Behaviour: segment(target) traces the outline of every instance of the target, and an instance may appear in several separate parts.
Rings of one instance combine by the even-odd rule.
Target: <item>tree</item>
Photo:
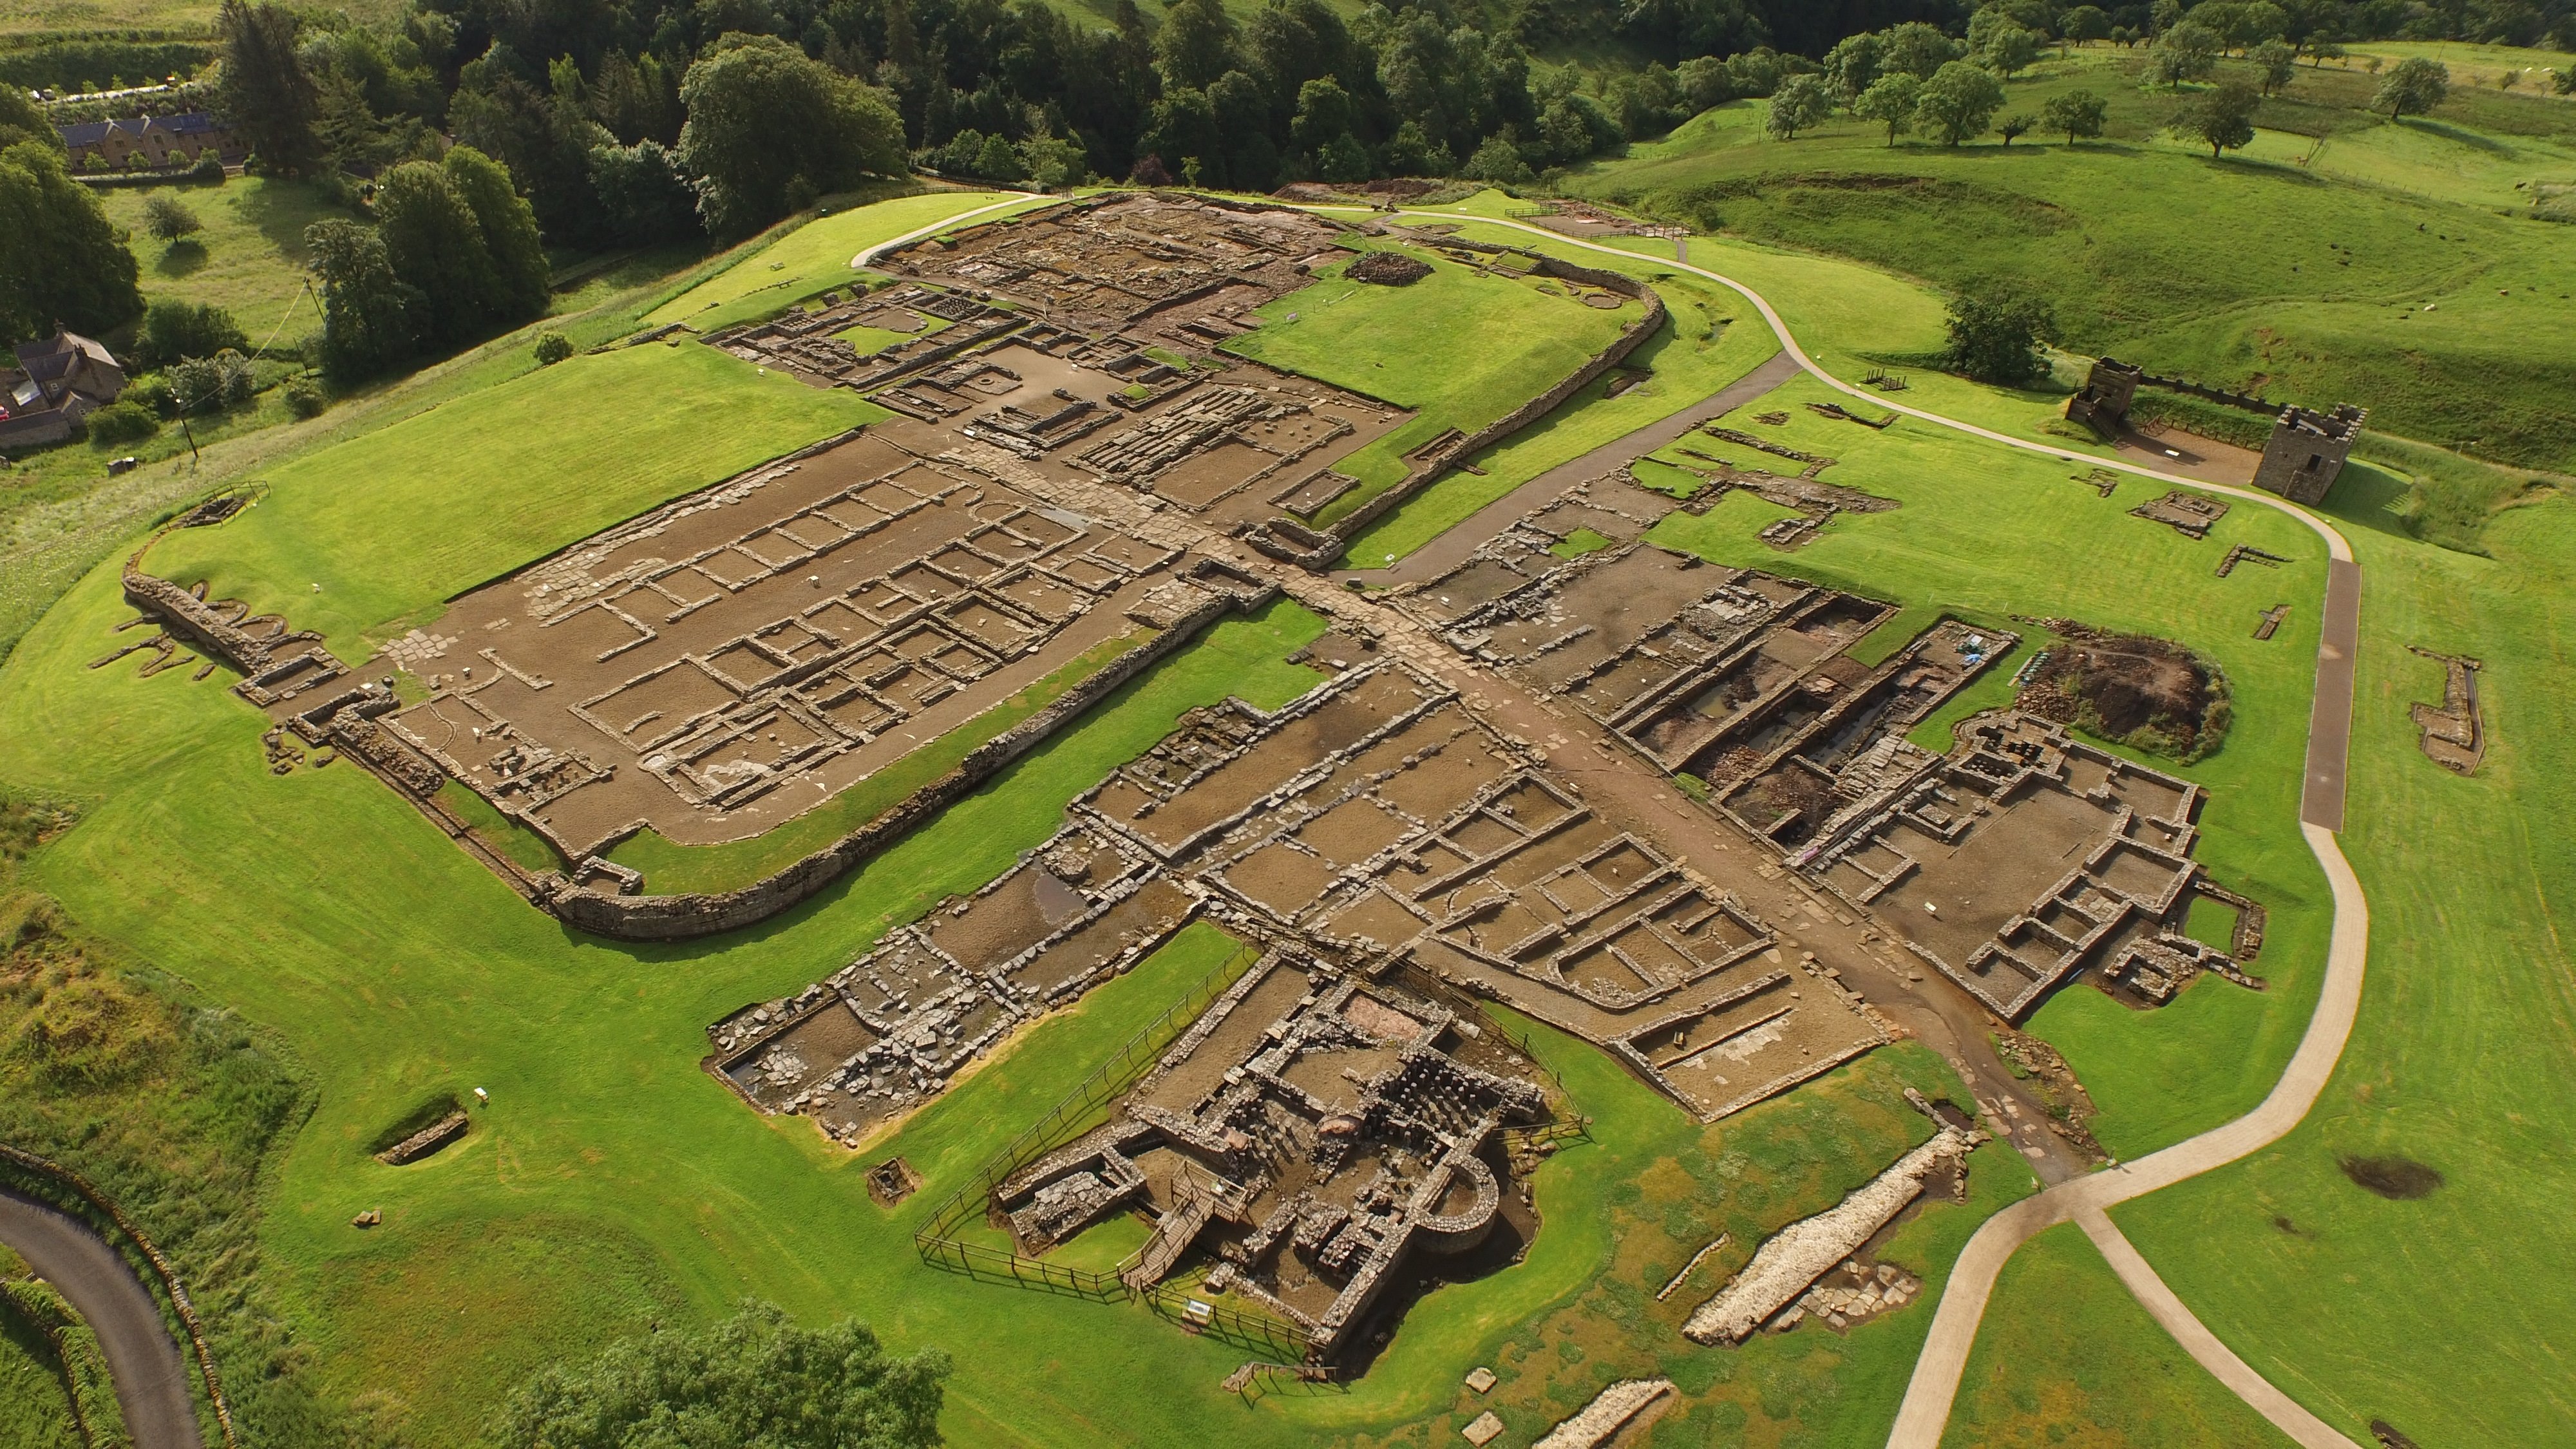
[[[204,410],[234,407],[248,403],[256,393],[256,377],[248,361],[238,350],[223,348],[208,356],[182,358],[164,370],[177,410],[183,416]]]
[[[18,84],[0,84],[0,150],[24,141],[36,141],[62,154],[65,149],[60,132],[49,122],[28,91]]]
[[[2113,30],[2107,11],[2090,4],[2076,7],[2065,12],[2060,21],[2060,32],[2064,39],[2079,44],[2109,39]]]
[[[711,233],[723,238],[745,234],[788,212],[791,187],[799,183],[808,195],[847,188],[869,174],[900,175],[908,170],[903,127],[885,93],[845,77],[776,39],[735,37],[719,42],[719,52],[691,66],[680,89],[687,114],[678,149],[682,169],[696,178],[701,215]]]
[[[2240,149],[2254,140],[2253,116],[2261,100],[2254,88],[2241,81],[2230,81],[2199,96],[2176,117],[2174,131],[2211,145],[2214,159],[2227,149]]]
[[[2036,61],[2043,37],[2026,27],[2007,5],[1989,5],[1980,9],[1971,17],[1968,29],[1968,49],[1970,57],[2007,78]]]
[[[701,233],[695,209],[696,193],[680,170],[676,154],[659,141],[646,139],[629,146],[599,146],[590,153],[590,181],[600,204],[602,226],[618,243],[642,247]]]
[[[439,163],[411,162],[393,168],[379,179],[374,208],[379,221],[378,231],[394,274],[422,298],[416,315],[421,341],[433,346],[453,346],[477,337],[500,311],[501,283],[476,215]]]
[[[2079,138],[2097,138],[2104,133],[2108,102],[2088,90],[2078,89],[2050,98],[2043,107],[2040,124],[2048,132],[2065,134],[2071,147]]]
[[[315,128],[321,111],[319,92],[300,55],[298,45],[299,22],[294,14],[270,3],[252,7],[243,0],[225,0],[217,16],[217,42],[221,57],[221,105],[233,126],[267,170],[299,175],[314,168],[323,158],[323,146]]]
[[[1996,124],[1995,128],[2007,148],[2018,137],[2029,132],[2036,124],[2035,119],[2026,113],[2014,113],[2002,117]]]
[[[1824,78],[1828,89],[1846,105],[1854,104],[1880,77],[1884,48],[1882,38],[1873,32],[1846,36],[1829,50],[1824,59]]]
[[[413,353],[419,335],[413,309],[423,300],[395,274],[382,238],[374,228],[337,218],[311,224],[304,232],[309,264],[323,292],[325,320],[322,366],[335,379],[363,378],[380,372]]]
[[[508,174],[494,160],[470,146],[451,147],[441,163],[452,185],[473,213],[494,268],[495,281],[487,316],[495,326],[512,326],[543,313],[551,288],[551,273],[531,205],[513,190]]]
[[[2177,91],[2183,81],[2204,79],[2213,73],[2223,47],[2219,34],[2197,21],[2185,20],[2173,26],[2158,38],[2153,64],[2153,78]]]
[[[203,229],[203,223],[190,208],[168,195],[157,194],[147,199],[144,209],[145,230],[166,246]]]
[[[1884,124],[1889,147],[1901,135],[1912,129],[1923,83],[1910,73],[1896,72],[1880,77],[1855,101],[1853,109],[1856,117]]]
[[[2290,83],[2295,75],[2296,51],[2285,41],[2275,38],[2263,42],[2251,51],[2250,58],[2260,74],[2262,94],[2267,97]]]
[[[569,338],[561,331],[549,330],[540,334],[533,349],[533,355],[540,366],[551,366],[573,356],[574,348]]]
[[[1167,14],[1154,42],[1157,67],[1167,87],[1204,89],[1229,70],[1239,68],[1236,25],[1219,0],[1181,0]]]
[[[2409,57],[2390,69],[2374,96],[2373,109],[2388,109],[2393,122],[2409,112],[2421,114],[2440,104],[2447,96],[2450,78],[2445,65],[2425,57]]]
[[[1982,133],[2006,99],[2001,83],[1988,70],[1963,60],[1945,63],[1922,88],[1916,112],[1916,128],[1939,137],[1953,148],[1968,138]]]
[[[1506,128],[1487,138],[1471,156],[1458,174],[1465,179],[1503,184],[1525,183],[1533,179],[1533,175]]]
[[[978,152],[975,168],[977,174],[991,180],[1014,184],[1024,181],[1027,175],[1020,153],[1004,136],[996,133],[985,140]]]
[[[1928,81],[1943,65],[1960,58],[1962,47],[1935,26],[1917,21],[1897,25],[1882,33],[1881,74],[1900,71]]]
[[[719,1449],[921,1449],[941,1442],[937,1422],[950,1360],[934,1348],[903,1358],[888,1357],[869,1328],[851,1319],[817,1331],[799,1328],[774,1306],[747,1302],[736,1315],[702,1330],[668,1330],[628,1339],[582,1368],[548,1367],[514,1395],[490,1436],[499,1449],[650,1449],[655,1446]]]
[[[195,304],[167,298],[151,303],[140,326],[133,349],[135,361],[145,367],[165,366],[187,357],[210,357],[223,350],[246,351],[250,345],[242,329],[225,309],[211,304]]]
[[[1766,124],[1768,133],[1782,140],[1793,140],[1798,132],[1823,123],[1831,115],[1832,98],[1817,76],[1800,74],[1783,81],[1771,98]]]
[[[2045,301],[2008,288],[1995,288],[1983,294],[1963,295],[1953,300],[1948,321],[1948,364],[1973,380],[2005,386],[2023,386],[2043,376],[2049,368],[2040,341],[2054,329],[2053,312]]]
[[[1290,126],[1290,141],[1295,150],[1318,158],[1338,140],[1350,133],[1354,114],[1353,102],[1347,91],[1335,80],[1325,77],[1305,81],[1297,93],[1295,114]]]
[[[0,343],[49,335],[58,321],[84,332],[105,332],[133,316],[142,307],[136,259],[107,217],[96,192],[72,178],[65,166],[63,149],[57,141],[24,141],[0,151]]]

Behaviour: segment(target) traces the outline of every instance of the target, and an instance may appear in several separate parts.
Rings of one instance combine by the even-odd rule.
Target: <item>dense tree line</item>
[[[2150,78],[2179,90],[2233,53],[2251,60],[2262,95],[2350,41],[2399,36],[2576,45],[2576,0],[2157,0],[2109,6],[2038,0],[1436,0],[1369,5],[1347,20],[1325,0],[1271,0],[1240,19],[1218,0],[1119,1],[1101,20],[1077,19],[1038,0],[419,0],[389,23],[227,0],[219,16],[220,104],[264,171],[370,184],[379,227],[326,222],[314,233],[331,371],[357,376],[530,319],[544,308],[545,248],[595,249],[748,234],[825,194],[916,165],[993,181],[1058,185],[1118,177],[1267,191],[1286,181],[1452,175],[1511,184],[1667,129],[1696,112],[1742,97],[1768,98],[1771,133],[1792,139],[1837,111],[1953,145],[1989,131],[2100,135],[2100,99],[2079,92],[2036,115],[2002,115],[2003,85],[2053,45],[2104,42],[2151,46]],[[104,330],[141,310],[132,259],[92,197],[65,176],[51,127],[16,92],[0,118],[0,324],[18,334],[61,320]],[[2176,126],[2220,152],[2246,143],[2252,106],[2234,85],[2190,101]],[[2438,66],[2393,69],[2378,101],[2393,117],[2440,101]],[[1626,62],[1551,65],[1570,48]]]
[[[1122,1],[1096,21],[1028,0],[423,0],[396,22],[372,26],[227,0],[221,23],[226,105],[267,168],[371,175],[404,161],[434,159],[450,137],[501,161],[552,245],[593,248],[753,230],[814,196],[912,164],[983,179],[1054,184],[1129,176],[1265,190],[1290,180],[1457,174],[1506,182],[1585,158],[1733,98],[1773,96],[1787,79],[1812,74],[1833,106],[1948,137],[1986,87],[1943,66],[1959,61],[2007,81],[2053,45],[2105,41],[2154,45],[2158,78],[2179,86],[2233,51],[2257,57],[2268,74],[2353,39],[2425,35],[2520,42],[2576,38],[2576,0],[2162,0],[2108,6],[2044,0],[1626,0],[1419,0],[1342,15],[1323,0],[1273,0],[1240,20],[1218,0]],[[1818,91],[1799,84],[1774,120],[1782,135],[1805,129]],[[1538,58],[1571,50],[1628,58],[1627,65],[1553,66]],[[1863,104],[1874,82],[1900,76],[1944,103],[1943,116],[1900,81]]]

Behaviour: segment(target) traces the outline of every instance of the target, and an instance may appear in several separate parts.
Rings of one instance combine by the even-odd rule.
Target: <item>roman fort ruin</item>
[[[658,328],[621,346],[702,346],[871,399],[889,416],[656,507],[470,591],[360,665],[290,624],[126,563],[125,596],[159,633],[123,647],[165,668],[183,648],[239,672],[238,695],[270,716],[273,765],[341,757],[381,778],[535,907],[600,938],[675,942],[749,927],[816,895],[1226,617],[1292,599],[1329,626],[1303,656],[1323,681],[1274,710],[1231,699],[1199,709],[1072,801],[1053,835],[973,893],[943,901],[792,994],[743,1005],[708,1026],[705,1069],[751,1111],[806,1119],[842,1148],[868,1152],[1042,1017],[1075,1004],[1199,925],[1231,936],[1243,953],[1095,1103],[1099,1117],[994,1166],[945,1221],[980,1224],[1035,1274],[1089,1229],[1131,1214],[1149,1226],[1102,1291],[1226,1300],[1306,1364],[1348,1360],[1430,1280],[1494,1260],[1542,1229],[1527,1190],[1533,1146],[1580,1114],[1492,1006],[1580,1039],[1701,1122],[1723,1121],[1900,1035],[1858,983],[1925,979],[2003,1028],[2081,978],[2144,1010],[2208,972],[2253,989],[2250,944],[2219,950],[2183,930],[2194,899],[2225,896],[2193,859],[2201,789],[2081,740],[2036,707],[1966,708],[2024,636],[1942,615],[1890,635],[1898,602],[1764,568],[1715,565],[1647,537],[1678,502],[1619,466],[1565,489],[1429,578],[1375,592],[1326,576],[1359,528],[1618,365],[1666,319],[1643,282],[1457,236],[1158,193],[1108,193],[902,246],[811,304],[700,336]],[[1406,455],[1404,480],[1326,525],[1352,455],[1412,419],[1393,404],[1229,354],[1261,309],[1370,247],[1551,282],[1563,304],[1640,314],[1577,370],[1489,427],[1440,435]],[[676,850],[757,840],[960,738],[954,761],[792,864],[727,890],[671,891],[617,855],[644,834]],[[1896,505],[1816,477],[1833,461],[1713,427],[1694,440],[1795,461],[1795,475],[1702,453],[1707,479],[1793,508],[1767,541],[1785,554],[1837,516]],[[1897,1278],[1816,1287],[1829,1262],[1731,1299],[1716,1339],[1792,1314],[1902,1305]],[[552,869],[520,865],[460,809],[459,791],[553,853]],[[1971,1131],[1945,1122],[1942,1151],[1907,1169],[1900,1206]],[[888,1202],[923,1183],[893,1158],[869,1180]],[[223,508],[172,525],[222,527]]]

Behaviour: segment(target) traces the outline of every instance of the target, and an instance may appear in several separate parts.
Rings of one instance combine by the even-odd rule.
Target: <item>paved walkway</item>
[[[0,1189],[0,1240],[20,1255],[77,1310],[98,1337],[129,1430],[138,1449],[203,1449],[186,1369],[154,1299],[114,1249],[83,1224],[48,1206]]]
[[[1952,1271],[1889,1440],[1892,1449],[1934,1449],[1939,1444],[1987,1300],[2003,1265],[2028,1237],[2061,1221],[2080,1220],[2145,1306],[2193,1357],[2294,1440],[2313,1449],[2358,1447],[2287,1397],[2232,1353],[2166,1288],[2102,1210],[2238,1159],[2284,1137],[2305,1116],[2331,1075],[2357,1014],[2366,960],[2367,902],[2334,837],[2342,822],[2361,578],[2347,540],[2322,518],[2271,493],[2088,455],[2099,466],[2244,500],[2288,514],[2318,534],[2329,552],[2329,574],[2302,804],[2302,830],[2329,882],[2336,905],[2325,978],[2316,1009],[2287,1070],[2263,1103],[2244,1117],[2137,1161],[2053,1185],[1997,1214],[1980,1227]],[[1828,386],[1876,405],[2005,446],[2072,461],[2072,454],[1893,401],[1837,379],[1810,359],[1767,299],[1730,277],[1678,261],[1675,266],[1738,292],[1763,315],[1791,359]],[[1614,255],[1634,255],[1515,222],[1490,221],[1562,244]]]
[[[1508,529],[1517,519],[1547,504],[1579,483],[1604,476],[1682,438],[1700,426],[1766,394],[1803,371],[1799,360],[1784,350],[1710,397],[1607,443],[1539,475],[1445,531],[1391,567],[1336,571],[1336,580],[1355,579],[1371,585],[1395,585],[1435,578],[1464,562],[1470,554]]]

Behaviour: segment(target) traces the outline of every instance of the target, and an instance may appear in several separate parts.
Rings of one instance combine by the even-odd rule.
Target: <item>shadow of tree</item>
[[[153,270],[157,276],[170,279],[180,279],[194,274],[206,265],[209,253],[203,242],[193,238],[183,238],[169,244],[155,262]]]

